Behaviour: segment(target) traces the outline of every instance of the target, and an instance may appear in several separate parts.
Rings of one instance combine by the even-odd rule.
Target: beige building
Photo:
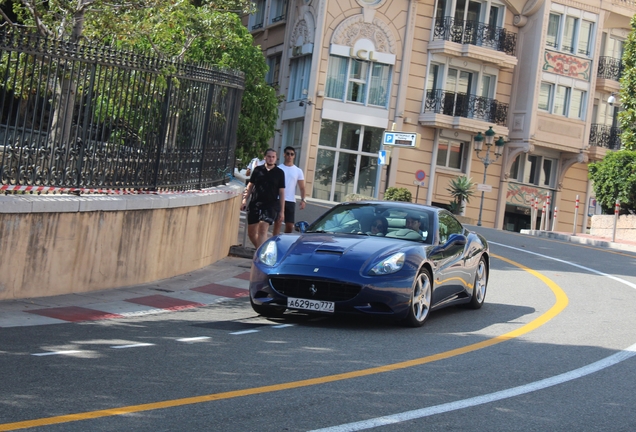
[[[608,105],[608,99],[619,90],[623,44],[630,29],[630,17],[636,13],[635,0],[586,1],[510,0],[257,0],[257,12],[244,20],[271,66],[267,81],[286,97],[280,108],[279,129],[273,147],[295,146],[298,164],[305,172],[308,197],[342,203],[351,194],[382,198],[386,186],[407,187],[417,202],[445,206],[450,204],[449,181],[466,174],[480,187],[464,210],[465,216],[487,227],[511,230],[529,228],[532,201],[549,202],[549,218],[558,210],[555,230],[573,231],[577,196],[581,202],[575,229],[579,232],[587,227],[588,202],[594,197],[587,176],[587,162],[601,159],[607,150],[620,147],[616,117],[619,101]],[[474,141],[492,134],[495,144],[476,153]]]

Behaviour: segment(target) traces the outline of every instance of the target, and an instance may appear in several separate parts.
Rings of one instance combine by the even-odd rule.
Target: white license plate
[[[321,312],[327,312],[334,313],[334,302],[313,300],[294,298],[288,297],[287,302],[287,307],[289,308],[307,310]]]

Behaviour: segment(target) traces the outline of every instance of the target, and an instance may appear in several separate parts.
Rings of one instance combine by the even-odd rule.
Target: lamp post
[[[491,158],[490,153],[490,149],[493,144],[495,133],[491,126],[483,135],[479,132],[474,138],[474,147],[478,159],[482,161],[484,165],[484,169],[483,184],[486,184],[488,166],[497,161],[500,156],[502,155],[505,142],[501,136],[495,143],[494,158]],[[482,226],[482,217],[484,198],[484,190],[482,190],[481,197],[478,221],[477,226]],[[482,151],[484,142],[486,146],[486,153],[484,157],[479,156],[481,151]]]

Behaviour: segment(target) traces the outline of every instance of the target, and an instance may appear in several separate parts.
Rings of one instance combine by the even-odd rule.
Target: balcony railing
[[[601,56],[599,59],[598,73],[597,74],[598,78],[608,79],[616,81],[619,81],[623,71],[623,67],[622,60],[613,57]]]
[[[450,92],[442,90],[427,91],[424,112],[432,112],[451,116],[478,119],[491,123],[506,126],[507,118],[508,105],[501,103],[496,100],[471,94]]]
[[[440,39],[462,44],[468,44],[490,48],[514,56],[516,49],[516,40],[517,36],[515,33],[507,32],[506,29],[475,21],[456,20],[452,17],[440,17],[436,19],[434,31],[433,40]]]
[[[621,147],[621,142],[620,138],[622,131],[620,128],[599,124],[592,124],[591,126],[589,142],[590,146],[604,147],[613,150],[619,150]]]

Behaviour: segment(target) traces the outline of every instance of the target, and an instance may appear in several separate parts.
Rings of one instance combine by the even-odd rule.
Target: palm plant
[[[473,196],[474,192],[472,189],[473,185],[472,179],[465,176],[460,176],[451,180],[449,186],[446,190],[450,193],[454,200],[454,201],[450,203],[450,209],[452,213],[457,215],[461,214],[464,206],[464,201],[469,204],[469,199]]]

